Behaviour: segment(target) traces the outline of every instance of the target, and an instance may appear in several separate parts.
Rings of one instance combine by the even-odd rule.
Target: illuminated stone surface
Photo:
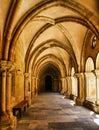
[[[83,107],[79,106],[73,106],[71,103],[73,102],[69,99],[63,99],[63,96],[58,94],[59,93],[42,93],[44,94],[40,94],[38,97],[34,97],[34,98],[32,101],[32,105],[28,108],[27,112],[23,113],[23,117],[22,118],[18,120],[17,130],[97,130],[99,129],[99,125],[98,125],[93,121],[96,119],[98,119],[99,122],[99,117],[95,116],[98,114],[93,113],[91,116],[92,111],[89,110]]]

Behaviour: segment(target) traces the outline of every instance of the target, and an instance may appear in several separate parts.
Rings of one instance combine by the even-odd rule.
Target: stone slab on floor
[[[45,94],[41,94],[36,97],[33,98],[32,103],[32,104],[23,115],[21,119],[18,120],[17,130],[99,130],[99,115],[98,115],[94,113],[88,109],[80,106],[73,106],[73,101],[68,99],[64,99],[63,96],[57,93],[43,93]],[[96,121],[98,122],[95,122]]]

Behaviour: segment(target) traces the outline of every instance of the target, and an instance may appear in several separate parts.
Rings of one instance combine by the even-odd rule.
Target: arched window
[[[72,67],[71,72],[72,79],[71,77],[72,83],[72,94],[73,96],[77,96],[77,79],[78,78],[74,77],[75,71],[74,67]]]
[[[92,102],[95,102],[96,98],[96,79],[94,73],[91,71],[94,70],[94,63],[92,58],[90,57],[89,57],[86,62],[85,70],[86,70],[85,74],[86,82],[86,88],[85,86],[86,90],[86,99]]]
[[[96,59],[96,69],[99,69],[99,52]]]
[[[92,58],[90,56],[87,60],[85,66],[86,64],[85,69],[86,72],[92,72],[90,71],[94,70],[94,63]]]
[[[73,66],[71,70],[71,75],[73,76],[75,72],[75,70]]]

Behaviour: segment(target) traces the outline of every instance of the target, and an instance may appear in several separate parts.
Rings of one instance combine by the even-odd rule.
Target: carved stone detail
[[[8,72],[12,71],[15,67],[15,66],[14,62],[3,60],[1,60],[0,63],[0,71],[6,71],[7,69]]]

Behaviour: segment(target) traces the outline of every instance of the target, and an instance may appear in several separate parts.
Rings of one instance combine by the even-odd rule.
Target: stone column
[[[2,75],[1,79],[2,77],[1,82],[1,98],[0,96],[1,100],[0,98],[1,102],[0,101],[1,105],[0,103],[1,109],[1,113],[0,111],[1,115],[1,119],[5,121],[7,119],[6,106],[6,71],[2,71],[1,77]]]
[[[78,86],[78,95],[76,100],[76,104],[79,105],[83,105],[85,98],[85,78],[84,73],[75,73],[76,78],[77,76]]]
[[[36,92],[36,97],[38,94],[38,78],[36,78],[36,88],[35,86]]]
[[[66,78],[67,86],[67,90],[65,94],[65,98],[70,98],[70,96],[72,93],[72,85],[71,76],[67,76]]]
[[[65,94],[66,90],[66,78],[64,77],[61,78],[62,84],[61,94]]]
[[[30,85],[29,78],[29,73],[25,73],[24,78],[24,100],[27,100],[28,102],[28,106],[32,105],[31,104],[31,89],[29,85]]]
[[[52,86],[52,91],[57,92],[59,91],[59,80],[54,78],[53,81],[53,86],[52,84],[53,88]]]
[[[99,70],[94,70],[94,73],[96,77],[96,105],[99,106]]]
[[[7,85],[6,89],[7,93],[6,92],[7,100],[6,98],[7,104],[6,102],[7,107],[6,110],[7,108],[7,113],[8,113],[10,117],[11,109],[11,85],[12,87],[11,82],[11,76],[12,76],[10,72],[7,72]]]
[[[36,94],[36,77],[33,77],[33,90],[35,96]]]
[[[0,127],[2,130],[6,130],[8,128],[15,128],[15,124],[17,123],[14,123],[11,121],[11,117],[9,115],[7,111],[7,109],[10,109],[11,104],[10,100],[11,100],[10,96],[11,98],[11,92],[10,87],[11,89],[11,83],[10,85],[11,80],[6,80],[10,78],[7,78],[8,74],[7,76],[7,71],[9,70],[11,66],[11,62],[9,61],[0,61]],[[14,121],[15,122],[16,122],[16,117]]]
[[[12,129],[16,128],[16,124],[17,120],[15,116],[13,116],[13,109],[12,111],[13,107],[12,109],[11,98],[11,93],[12,79],[12,75],[11,71],[8,71],[7,74],[7,79],[6,83],[7,81],[6,90],[6,110],[9,118],[10,124],[10,128],[14,128]]]
[[[31,76],[31,98],[33,98],[34,94],[33,83],[33,76]]]
[[[24,76],[24,99],[27,100],[28,100],[28,83],[29,73],[25,73]]]
[[[6,110],[6,77],[7,65],[7,61],[1,61],[0,64],[0,81],[1,79],[0,84],[0,116],[1,120],[0,118],[1,122],[3,121],[6,122],[8,120],[8,116]]]

